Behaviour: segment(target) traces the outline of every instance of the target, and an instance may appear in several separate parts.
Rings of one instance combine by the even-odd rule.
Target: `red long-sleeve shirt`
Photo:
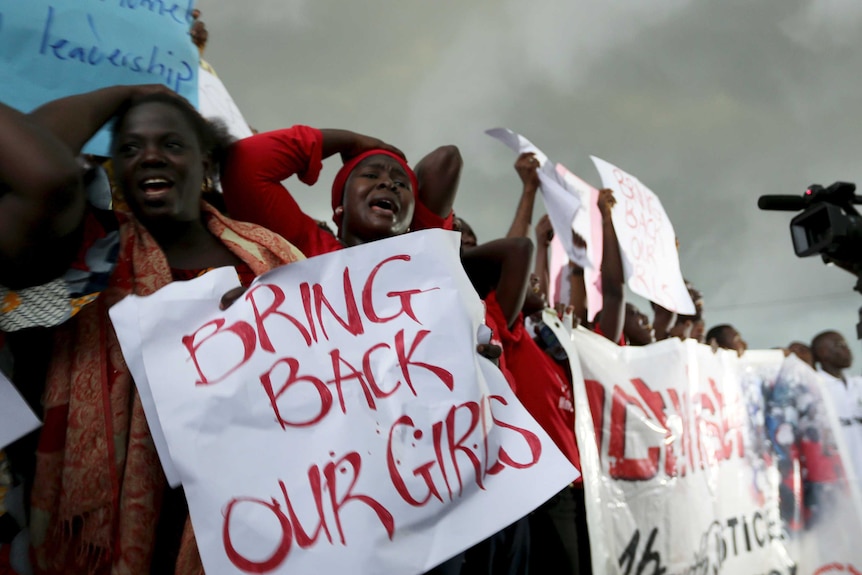
[[[276,232],[294,245],[308,257],[331,252],[345,247],[336,237],[319,227],[316,221],[305,213],[281,182],[295,174],[307,186],[316,183],[322,167],[323,136],[320,130],[306,126],[299,126],[255,135],[236,142],[231,148],[221,180],[226,205],[232,218],[257,224]],[[418,201],[415,206],[412,229],[451,228],[452,217],[441,218]]]

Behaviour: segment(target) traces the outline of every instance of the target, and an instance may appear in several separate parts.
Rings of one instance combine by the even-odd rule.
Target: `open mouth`
[[[386,198],[377,198],[370,201],[370,206],[373,211],[382,212],[387,212],[391,214],[397,213],[399,209],[397,203],[390,199]]]
[[[139,187],[144,193],[145,198],[149,200],[154,200],[163,198],[173,187],[175,183],[171,180],[163,177],[151,177],[143,180],[139,183]]]

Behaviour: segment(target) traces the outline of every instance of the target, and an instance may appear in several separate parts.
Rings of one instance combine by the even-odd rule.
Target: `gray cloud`
[[[768,347],[810,337],[822,329],[836,326],[852,340],[858,302],[853,296],[800,298],[822,294],[850,294],[854,279],[815,260],[795,259],[787,229],[791,215],[758,212],[755,198],[764,193],[801,193],[809,183],[859,179],[862,150],[862,81],[858,72],[862,54],[862,5],[854,0],[727,0],[697,3],[684,0],[591,3],[551,0],[529,4],[512,0],[409,2],[370,0],[363,3],[301,0],[237,2],[200,1],[211,39],[207,55],[252,124],[263,130],[299,123],[364,131],[397,144],[414,160],[437,145],[453,142],[461,147],[466,163],[457,208],[486,240],[506,232],[520,191],[511,152],[481,133],[488,127],[505,126],[525,134],[553,158],[596,185],[599,180],[587,156],[594,153],[634,173],[660,196],[681,240],[683,272],[705,291],[709,323],[734,322],[754,347]],[[336,168],[334,159],[311,191],[294,182],[290,187],[313,214],[328,214],[327,189]]]

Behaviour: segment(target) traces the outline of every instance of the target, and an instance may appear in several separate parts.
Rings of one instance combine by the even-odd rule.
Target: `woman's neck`
[[[208,230],[202,221],[200,219],[191,221],[182,221],[160,222],[148,229],[164,253],[170,266],[179,269],[200,269],[230,265],[236,265],[242,261],[236,256]]]

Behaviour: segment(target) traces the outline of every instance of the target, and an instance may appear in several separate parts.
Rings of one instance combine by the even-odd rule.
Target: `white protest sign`
[[[172,460],[164,432],[157,414],[157,410],[144,366],[143,360],[138,317],[138,298],[125,298],[108,311],[120,344],[124,352],[124,358],[134,379],[148,423],[149,429],[167,480],[170,486],[176,488],[181,484],[181,479]],[[177,282],[173,288],[176,295],[186,294],[189,299],[201,299],[205,297],[217,299],[230,290],[240,285],[235,269],[230,267],[216,269],[200,277],[194,282]]]
[[[575,227],[575,222],[583,226],[583,220],[576,217],[585,200],[580,190],[571,187],[557,171],[556,165],[539,149],[524,137],[505,128],[486,129],[486,134],[502,142],[518,154],[529,152],[534,153],[540,164],[537,171],[541,186],[542,196],[555,233],[559,236],[570,260],[585,268],[593,268],[593,261],[589,258],[586,250],[573,242],[571,235],[572,229],[585,238],[585,228]]]
[[[604,186],[613,190],[617,204],[611,212],[623,259],[625,276],[629,287],[632,291],[669,310],[688,315],[695,314],[695,308],[684,282],[680,269],[674,229],[658,197],[634,176],[599,158],[591,156],[600,174]]]
[[[252,132],[235,102],[220,79],[203,67],[200,67],[198,76],[199,104],[200,113],[206,118],[220,120],[224,122],[231,136],[241,139],[251,136]]]
[[[421,573],[524,516],[568,484],[578,473],[515,398],[498,369],[474,351],[484,311],[459,262],[457,233],[429,230],[344,250],[279,268],[259,278],[227,311],[218,311],[218,294],[196,292],[195,282],[176,282],[120,311],[137,314],[143,350],[124,349],[124,356],[140,353],[173,461],[181,477],[205,569],[211,573]]]
[[[10,381],[0,371],[0,450],[8,445],[39,427],[40,423],[38,419]]]
[[[583,475],[594,573],[632,575],[639,573],[715,573],[792,575],[797,571],[783,540],[779,500],[779,475],[775,461],[763,449],[762,432],[751,414],[763,413],[763,394],[756,394],[760,381],[741,382],[741,363],[734,353],[713,350],[688,339],[685,343],[675,338],[644,347],[621,347],[580,327],[567,337],[561,329],[554,329],[561,342],[565,341],[573,375],[577,414],[576,428],[583,469],[592,471]]]

